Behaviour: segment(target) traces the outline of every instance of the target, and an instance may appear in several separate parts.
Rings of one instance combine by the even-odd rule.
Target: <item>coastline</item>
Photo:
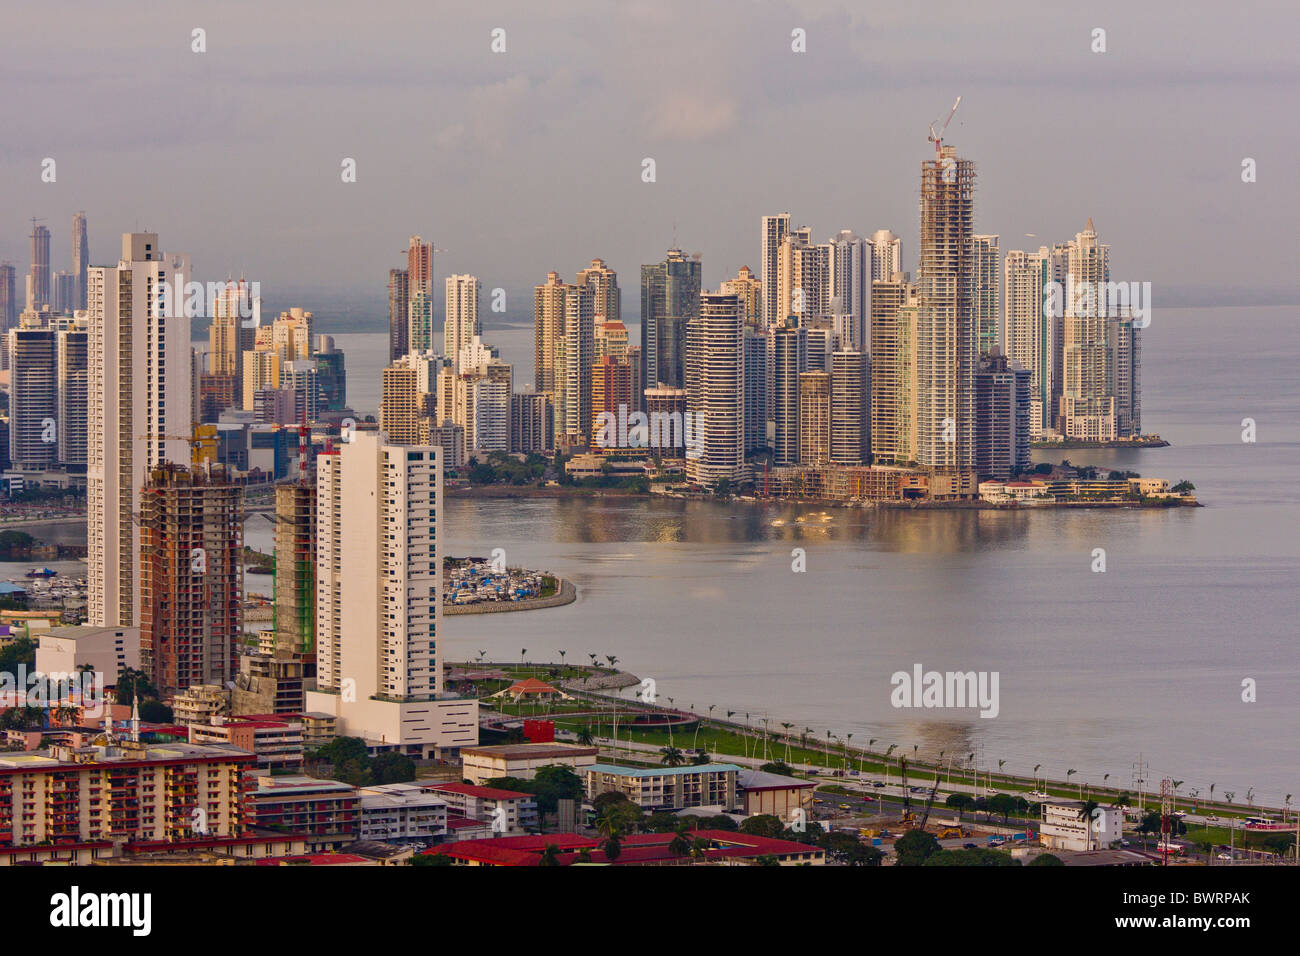
[[[448,616],[517,612],[563,606],[574,603],[577,596],[576,586],[572,582],[557,575],[556,578],[560,585],[556,594],[542,598],[534,598],[512,602],[485,602],[463,605],[451,605],[443,603],[443,616]]]

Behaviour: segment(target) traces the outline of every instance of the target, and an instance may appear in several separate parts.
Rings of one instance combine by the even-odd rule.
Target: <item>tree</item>
[[[669,844],[668,848],[671,855],[678,858],[685,856],[691,849],[692,843],[690,837],[687,835],[689,831],[685,824],[680,824],[677,828],[673,839]]]
[[[583,781],[571,768],[561,765],[552,765],[538,769],[532,781],[532,792],[536,797],[539,810],[544,813],[555,813],[558,807],[558,801],[562,799],[581,801],[584,791]]]
[[[662,755],[661,764],[668,767],[678,767],[685,763],[685,757],[682,751],[675,746],[670,745],[660,749]]]
[[[952,793],[947,797],[945,802],[948,807],[957,811],[958,815],[958,822],[961,823],[963,811],[970,809],[974,804],[975,801],[968,795],[964,793]]]
[[[1085,849],[1092,849],[1095,835],[1094,822],[1095,812],[1101,807],[1096,801],[1089,799],[1083,803],[1078,812],[1078,819],[1085,823],[1086,835]],[[1117,833],[1114,838],[1118,839],[1119,835]]]
[[[777,816],[769,814],[761,814],[748,817],[739,827],[740,832],[745,834],[776,839],[780,838],[784,832],[785,826]]]
[[[540,855],[539,866],[560,866],[559,851],[555,844],[547,844]]]
[[[783,760],[778,760],[763,764],[759,769],[763,772],[786,776],[793,776],[794,772],[792,768]],[[791,725],[782,725],[786,727]]]
[[[607,858],[611,863],[616,861],[621,854],[621,840],[618,832],[616,829],[609,832],[602,844],[602,848]]]
[[[1002,814],[1004,825],[1008,822],[1009,814],[1018,809],[1019,799],[1009,794],[999,793],[988,798],[987,805],[990,811]]]
[[[879,848],[864,845],[858,837],[849,833],[832,831],[823,835],[818,844],[825,849],[830,860],[853,866],[879,866],[884,854]]]
[[[576,738],[578,743],[584,746],[595,746],[595,736],[593,732],[592,726],[589,724],[577,732]]]
[[[420,853],[407,860],[408,865],[415,866],[450,866],[454,865],[453,859],[449,856],[443,853]]]
[[[984,848],[947,850],[929,856],[924,862],[924,866],[968,866],[991,867],[1020,866],[1020,862],[1007,854]]]
[[[147,700],[140,703],[139,710],[141,720],[152,723],[171,723],[173,719],[173,709],[156,700]]]
[[[1044,854],[1037,855],[1027,866],[1065,866],[1062,860],[1058,857],[1052,854]]]
[[[907,832],[895,842],[895,852],[898,865],[907,866],[917,866],[924,865],[928,858],[941,851],[938,840],[930,833],[918,829]]]
[[[1188,480],[1181,480],[1171,488],[1172,493],[1183,494],[1196,490],[1194,484]]]
[[[416,776],[416,767],[414,761],[408,756],[397,752],[389,751],[378,755],[370,762],[370,769],[376,783],[381,784],[408,782],[414,781]]]

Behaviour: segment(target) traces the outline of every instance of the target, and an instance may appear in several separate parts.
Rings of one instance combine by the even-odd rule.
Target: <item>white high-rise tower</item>
[[[92,267],[87,270],[88,338],[87,496],[88,566],[88,622],[94,626],[133,627],[140,622],[140,531],[133,517],[139,512],[139,495],[151,470],[166,461],[189,464],[192,415],[190,320],[184,313],[184,291],[190,275],[189,256],[162,253],[155,233],[124,233],[121,258],[116,267]]]

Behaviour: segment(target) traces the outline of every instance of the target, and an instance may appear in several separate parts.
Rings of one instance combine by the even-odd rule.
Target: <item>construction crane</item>
[[[916,828],[923,830],[928,823],[928,819],[939,787],[939,782],[936,775],[936,780],[929,794],[920,822]]]
[[[936,134],[934,122],[929,125],[929,132],[928,141],[935,143],[936,157],[938,159],[942,157],[942,138],[961,101],[962,97],[958,96],[947,118],[939,128]]]
[[[205,446],[215,452],[219,440],[215,434],[209,435],[199,435],[197,429],[190,436],[172,435],[161,433],[149,433],[138,435],[136,439],[144,441],[182,441],[191,446],[191,464],[197,464],[201,461]]]

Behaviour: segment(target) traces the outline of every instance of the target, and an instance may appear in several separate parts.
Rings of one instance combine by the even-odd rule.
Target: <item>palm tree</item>
[[[662,754],[661,765],[669,767],[677,767],[685,764],[685,757],[680,749],[672,745],[661,748],[660,753]]]
[[[710,843],[707,839],[698,837],[693,841],[691,852],[693,858],[698,859],[703,858],[710,847]]]
[[[607,858],[611,863],[616,861],[621,853],[621,838],[618,830],[614,827],[602,843],[602,848]]]
[[[606,660],[608,661],[610,669],[614,669],[618,661],[618,657],[611,655],[606,655]]]
[[[1038,772],[1042,765],[1040,764],[1036,764],[1033,769],[1034,775],[1034,788],[1037,789],[1038,785]],[[1044,782],[1044,793],[1046,788]]]
[[[538,866],[560,866],[558,847],[554,844],[547,844],[540,855]]]
[[[1085,801],[1078,813],[1078,819],[1085,821],[1086,833],[1085,849],[1089,850],[1093,849],[1092,843],[1094,834],[1093,825],[1093,818],[1094,812],[1101,806],[1095,801],[1091,799]]]
[[[677,829],[675,835],[668,848],[671,855],[679,858],[685,856],[690,852],[692,845],[692,841],[687,835],[688,829],[685,824],[680,824]]]
[[[790,740],[789,731],[794,725],[789,722],[782,722],[781,725],[785,732],[785,743],[786,747],[785,760],[788,765],[790,761]]]
[[[595,737],[592,731],[592,725],[588,724],[577,733],[577,742],[584,746],[593,746],[595,743]]]
[[[1067,772],[1067,786],[1071,776],[1075,774],[1078,771],[1074,769],[1068,769]],[[1082,786],[1080,783],[1080,799],[1082,799]]]

